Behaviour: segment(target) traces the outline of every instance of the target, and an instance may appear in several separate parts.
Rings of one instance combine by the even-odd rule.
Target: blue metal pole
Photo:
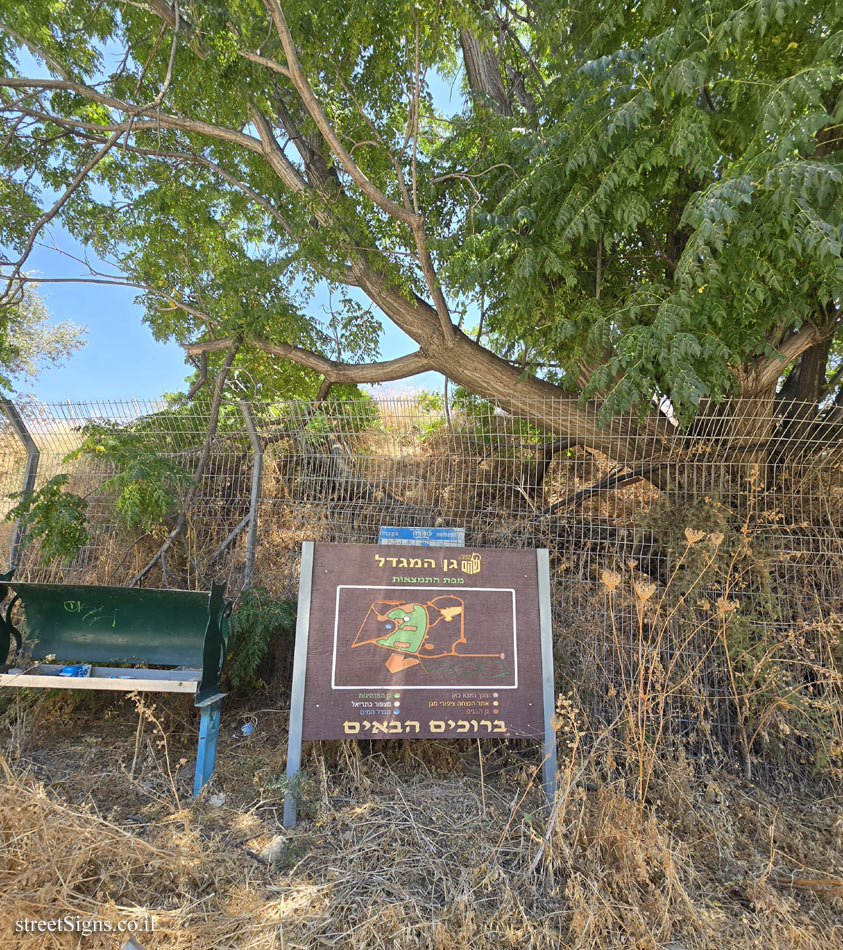
[[[218,741],[221,713],[222,697],[216,699],[212,698],[200,707],[201,711],[199,736],[194,785],[194,796],[198,795],[209,780],[214,770]]]

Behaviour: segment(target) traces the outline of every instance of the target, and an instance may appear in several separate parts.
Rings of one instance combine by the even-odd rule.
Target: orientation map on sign
[[[429,737],[539,737],[545,733],[536,551],[393,545],[350,545],[317,543],[314,547],[302,725],[302,739]]]

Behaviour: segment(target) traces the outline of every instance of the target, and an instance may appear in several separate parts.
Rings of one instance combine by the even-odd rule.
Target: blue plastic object
[[[58,674],[62,676],[75,677],[86,677],[90,675],[91,669],[91,664],[72,664],[64,666]]]

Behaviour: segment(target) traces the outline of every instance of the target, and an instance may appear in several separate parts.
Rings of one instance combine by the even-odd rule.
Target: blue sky
[[[155,341],[149,328],[142,323],[142,309],[133,302],[136,291],[125,287],[75,283],[45,283],[38,288],[52,316],[56,321],[69,320],[87,329],[87,345],[72,354],[64,365],[45,369],[35,381],[19,380],[20,390],[32,392],[43,401],[134,398],[149,399],[182,389],[188,371],[181,348],[176,343],[162,343]],[[82,265],[56,251],[39,246],[35,248],[27,264],[27,271],[34,277],[64,278],[80,276],[84,270]],[[61,250],[79,257],[85,252],[62,227],[52,227],[51,236]],[[97,267],[97,260],[91,257],[92,264]]]
[[[21,379],[16,381],[19,393],[30,393],[45,402],[130,399],[156,399],[168,392],[183,391],[192,368],[185,363],[183,351],[176,343],[156,341],[142,319],[144,310],[134,302],[136,291],[131,288],[84,283],[51,283],[47,281],[39,287],[54,321],[69,320],[87,329],[87,344],[72,354],[63,365],[46,368],[35,380]],[[100,262],[90,249],[83,248],[59,224],[54,224],[48,234],[42,235],[25,268],[33,277],[62,278],[85,276],[86,267],[74,258],[87,257],[95,269],[113,273],[113,268]],[[415,350],[417,345],[384,317],[385,330],[381,342],[381,359],[390,359]],[[436,74],[428,77],[438,107],[447,112],[456,111],[460,104],[459,82],[447,82]],[[427,373],[372,389],[383,391],[405,392],[412,389],[441,390],[445,378],[437,373]],[[313,315],[321,315],[328,296],[317,294],[311,306]],[[44,71],[35,60],[24,55],[21,59],[22,68],[38,73]]]

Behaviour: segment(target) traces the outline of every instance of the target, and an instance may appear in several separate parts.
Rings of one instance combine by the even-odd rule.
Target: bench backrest
[[[209,617],[209,594],[200,592],[130,589],[107,587],[21,583],[12,582],[9,586],[18,594],[25,611],[24,653],[39,660],[53,654],[57,662],[68,661],[106,663],[111,661],[201,667],[205,631]]]
[[[158,666],[185,666],[203,670],[201,694],[218,685],[224,657],[227,630],[224,585],[213,584],[211,592],[144,589],[82,585],[43,584],[7,581],[8,586],[19,596],[25,615],[23,653],[35,659],[54,658],[56,662],[131,663]]]

